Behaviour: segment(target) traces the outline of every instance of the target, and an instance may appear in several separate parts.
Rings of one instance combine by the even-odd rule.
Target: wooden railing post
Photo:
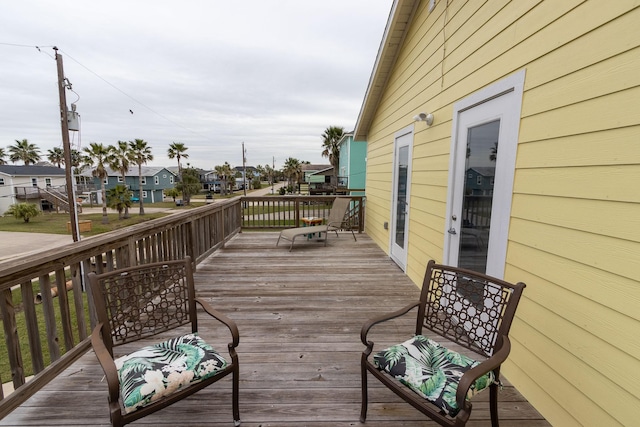
[[[14,388],[19,387],[25,383],[25,380],[22,356],[19,343],[18,333],[15,315],[15,308],[13,304],[11,289],[4,289],[0,298],[0,310],[2,316],[5,334],[5,339],[12,376]]]

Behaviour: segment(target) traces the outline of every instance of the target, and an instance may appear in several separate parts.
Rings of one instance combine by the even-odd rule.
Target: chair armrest
[[[361,340],[364,345],[370,348],[374,347],[373,346],[373,342],[367,341],[367,335],[370,329],[375,325],[379,323],[399,317],[407,313],[411,310],[419,305],[421,301],[417,301],[414,303],[406,306],[394,312],[388,313],[369,320],[362,326],[361,333]]]
[[[119,398],[119,380],[116,366],[112,356],[105,345],[102,338],[103,330],[103,323],[98,323],[91,333],[91,341],[93,349],[104,372],[107,381],[109,393],[109,402],[118,402]]]
[[[498,350],[490,357],[471,369],[464,373],[458,385],[458,388],[456,394],[456,400],[459,408],[463,408],[468,391],[473,383],[482,376],[500,367],[502,363],[506,360],[510,352],[511,347],[509,338],[505,335],[503,335],[497,339],[502,339],[502,344]]]
[[[230,348],[234,348],[238,346],[239,342],[239,332],[236,323],[232,320],[222,313],[213,308],[208,302],[203,300],[199,298],[195,298],[195,301],[203,308],[205,312],[225,325],[230,330],[232,337],[232,343],[228,344]]]

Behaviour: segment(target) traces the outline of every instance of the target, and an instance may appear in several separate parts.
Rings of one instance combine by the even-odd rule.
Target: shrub
[[[12,204],[9,208],[5,213],[5,214],[14,216],[17,219],[23,219],[25,223],[29,222],[30,218],[37,216],[40,212],[36,205],[29,203],[19,203],[17,204]]]

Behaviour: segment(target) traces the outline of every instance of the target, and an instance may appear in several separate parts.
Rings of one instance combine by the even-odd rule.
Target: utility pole
[[[80,240],[79,230],[77,217],[75,192],[72,174],[72,162],[69,135],[69,130],[65,89],[66,85],[64,76],[62,56],[58,52],[58,47],[53,47],[55,53],[55,57],[57,65],[58,83],[60,103],[60,110],[62,137],[65,165],[66,188],[69,207],[70,221],[72,233],[73,241],[76,242]]]
[[[275,158],[273,155],[272,160],[272,169],[271,174],[272,190],[272,194],[274,194],[274,190],[275,172]]]
[[[246,152],[244,146],[244,142],[242,142],[242,146],[243,166],[243,184],[244,196],[248,195],[247,194],[246,185],[246,155],[245,157]]]

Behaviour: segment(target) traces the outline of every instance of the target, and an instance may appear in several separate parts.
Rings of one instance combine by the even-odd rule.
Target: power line
[[[100,75],[83,64],[74,58],[67,52],[62,49],[58,49],[62,52],[70,59],[101,80],[105,83],[125,96],[160,117],[172,124],[187,131],[203,138],[206,140],[210,140],[208,137],[190,129],[174,121],[162,114],[156,111],[141,101],[135,98],[113,84]],[[130,113],[133,114],[133,110],[129,110]]]

